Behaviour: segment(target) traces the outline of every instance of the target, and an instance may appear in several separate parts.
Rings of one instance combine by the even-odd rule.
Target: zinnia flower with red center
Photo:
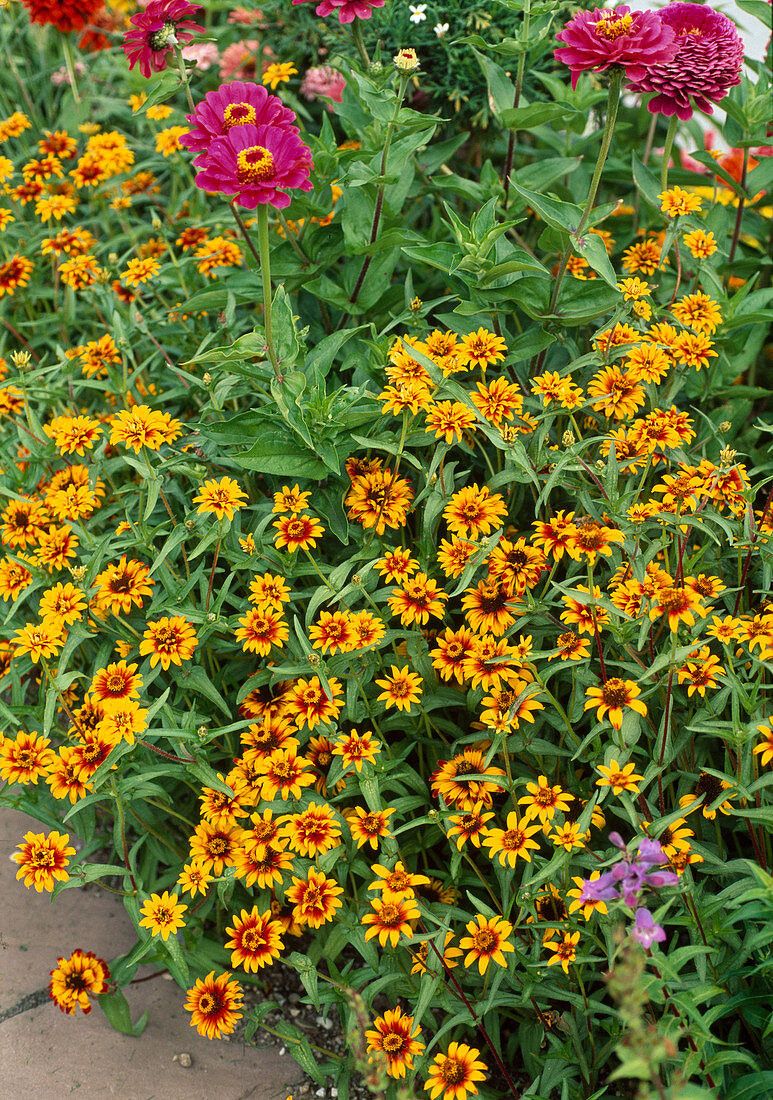
[[[271,124],[249,125],[236,126],[210,144],[202,170],[196,176],[196,185],[205,191],[215,191],[234,196],[239,205],[252,210],[260,204],[270,204],[279,209],[287,207],[291,200],[285,189],[297,188],[303,191],[313,190],[309,175],[313,165],[310,150],[299,137],[298,132]]]
[[[30,21],[45,25],[49,23],[64,33],[83,29],[86,24],[92,21],[93,17],[104,5],[104,0],[22,0],[30,15]]]
[[[201,9],[201,5],[191,3],[187,0],[151,0],[144,11],[138,12],[130,18],[133,29],[126,32],[123,41],[123,48],[132,70],[138,63],[143,77],[149,78],[152,72],[161,72],[167,67],[168,54],[177,46],[187,45],[192,39],[194,32],[204,32],[205,28],[190,18]]]
[[[628,6],[622,5],[612,9],[597,8],[592,11],[580,11],[556,37],[565,44],[555,51],[556,58],[570,67],[572,88],[575,88],[581,72],[588,70],[600,71],[614,65],[623,67],[629,80],[642,79],[654,64],[667,64],[675,55],[677,48],[675,33],[667,23],[662,22],[655,11],[631,11]]]
[[[675,0],[656,13],[651,13],[663,27],[672,30],[675,36],[676,53],[665,59],[653,59],[646,69],[637,74],[630,73],[632,91],[642,93],[653,92],[657,93],[647,106],[649,111],[688,120],[692,117],[694,106],[708,114],[713,114],[712,103],[721,101],[732,87],[740,83],[744,46],[733,23],[727,16],[705,5]]]
[[[323,18],[334,13],[338,14],[339,22],[343,24],[352,23],[355,18],[363,19],[369,19],[372,13],[372,9],[384,6],[385,0],[321,0],[314,12]],[[300,3],[313,2],[313,0],[293,0],[293,6]]]
[[[284,105],[278,97],[268,93],[265,87],[254,83],[235,80],[207,93],[203,101],[197,103],[194,114],[186,116],[193,128],[179,139],[181,145],[199,154],[193,162],[198,167],[207,161],[206,152],[214,139],[223,136],[235,128],[248,125],[253,126],[266,125],[298,133],[295,113]]]

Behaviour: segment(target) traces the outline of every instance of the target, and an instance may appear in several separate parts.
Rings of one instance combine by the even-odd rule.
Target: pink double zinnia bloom
[[[131,17],[132,29],[126,32],[123,41],[123,49],[130,62],[130,70],[138,64],[143,77],[149,78],[152,72],[160,72],[166,68],[169,54],[176,45],[187,45],[192,39],[194,33],[203,32],[205,28],[192,20],[191,16],[202,10],[200,5],[191,3],[187,0],[150,0],[145,9]]]
[[[285,106],[278,97],[268,93],[264,86],[238,80],[234,80],[206,94],[204,100],[198,103],[194,113],[185,117],[192,128],[179,139],[183,146],[199,154],[194,161],[196,167],[205,163],[208,150],[215,139],[223,136],[236,127],[250,125],[254,126],[269,125],[299,133],[294,112]]]
[[[345,24],[352,23],[356,17],[363,20],[371,18],[372,9],[384,6],[385,0],[322,0],[317,5],[315,12],[318,16],[325,17],[336,12],[340,23]],[[300,3],[313,2],[315,0],[292,0],[294,6]]]
[[[614,65],[624,67],[628,80],[641,79],[653,65],[669,63],[677,51],[676,33],[652,11],[631,11],[628,6],[622,5],[612,9],[597,8],[592,11],[580,11],[556,37],[565,45],[555,50],[555,57],[570,68],[572,88],[575,88],[581,72],[588,70],[603,70]]]
[[[188,118],[193,128],[180,139],[186,147],[198,153],[194,163],[200,170],[196,177],[196,185],[204,190],[232,195],[238,204],[248,209],[254,209],[260,204],[269,204],[278,209],[287,207],[291,200],[287,190],[311,191],[312,187],[309,177],[313,165],[310,149],[302,140],[292,111],[263,87],[252,83],[235,81],[209,93]]]
[[[686,120],[692,117],[694,106],[708,114],[713,113],[712,104],[721,101],[732,87],[740,83],[744,46],[732,21],[726,16],[704,5],[675,0],[657,13],[660,23],[674,33],[677,50],[669,60],[659,60],[640,75],[632,76],[631,91],[643,93],[658,93],[648,104],[649,111]]]

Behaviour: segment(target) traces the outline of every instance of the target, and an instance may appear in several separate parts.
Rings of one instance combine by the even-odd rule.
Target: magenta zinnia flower
[[[238,205],[254,210],[259,204],[270,204],[279,209],[287,207],[291,200],[285,189],[297,188],[304,191],[312,190],[309,174],[313,166],[310,149],[304,144],[296,130],[270,125],[242,125],[213,140],[207,151],[203,169],[197,174],[195,182],[202,189],[237,196]]]
[[[554,51],[556,58],[570,67],[572,89],[576,87],[580,73],[587,70],[603,70],[614,64],[624,67],[628,79],[640,79],[653,64],[669,62],[676,52],[676,36],[670,27],[660,21],[655,11],[631,11],[628,6],[622,5],[612,9],[599,9],[579,12],[556,37],[566,45]]]
[[[385,0],[321,0],[314,12],[322,18],[337,12],[340,23],[345,24],[352,23],[356,17],[363,20],[371,17],[372,9],[384,6]],[[294,6],[300,3],[313,2],[315,0],[292,0]]]
[[[692,117],[694,106],[708,114],[713,114],[711,103],[722,100],[730,88],[740,83],[744,46],[732,21],[726,16],[704,5],[675,1],[656,13],[662,25],[674,30],[678,51],[666,63],[659,61],[641,75],[633,78],[632,91],[658,93],[648,104],[649,111],[686,120]]]
[[[298,134],[295,113],[284,105],[279,97],[272,95],[261,85],[236,80],[220,86],[217,90],[207,93],[203,101],[197,104],[194,113],[185,117],[194,127],[179,140],[183,146],[199,154],[193,162],[198,167],[206,162],[206,152],[214,139],[224,135],[236,127],[270,125],[279,129],[291,130]]]
[[[190,42],[195,32],[203,32],[205,28],[191,20],[191,16],[202,10],[201,5],[191,3],[187,0],[152,0],[144,10],[132,16],[130,21],[134,28],[124,34],[123,49],[130,62],[130,70],[138,63],[143,77],[149,78],[152,72],[160,72],[166,68],[168,56],[176,44],[182,46]]]

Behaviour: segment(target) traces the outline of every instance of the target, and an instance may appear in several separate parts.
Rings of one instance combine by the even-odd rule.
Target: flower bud
[[[418,70],[420,63],[415,49],[412,48],[400,49],[397,54],[392,58],[396,69],[401,75],[410,75],[414,73]]]

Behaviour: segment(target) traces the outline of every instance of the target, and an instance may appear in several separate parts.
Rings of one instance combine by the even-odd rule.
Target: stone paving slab
[[[150,1020],[141,1038],[130,1038],[112,1030],[96,1004],[90,1016],[67,1017],[49,1000],[39,1003],[58,955],[69,955],[76,948],[92,951],[108,960],[130,949],[136,938],[119,899],[99,891],[65,890],[52,905],[49,893],[38,894],[15,880],[16,865],[9,857],[28,830],[48,831],[28,817],[0,807],[0,1064],[3,1068],[0,1095],[17,1100],[99,1100],[114,1095],[129,1100],[284,1100],[303,1075],[289,1055],[280,1056],[277,1047],[257,1049],[235,1041],[208,1041],[197,1034],[183,1005],[186,996],[173,982],[159,977],[124,989],[135,1019],[148,1009]],[[187,1068],[173,1057],[188,1054],[191,1064]],[[151,968],[142,968],[137,976],[153,973]],[[3,1020],[3,1014],[15,1008],[17,1013]]]

